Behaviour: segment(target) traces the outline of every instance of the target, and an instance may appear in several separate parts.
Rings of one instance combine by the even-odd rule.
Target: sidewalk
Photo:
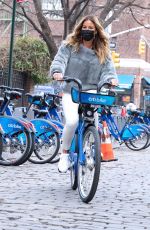
[[[123,229],[134,230],[150,229],[150,148],[139,152],[134,152],[122,146],[120,149],[115,149],[115,156],[119,161],[102,163],[100,180],[98,190],[94,199],[90,204],[86,204],[82,203],[78,195],[78,191],[72,191],[70,187],[70,177],[69,173],[60,175],[57,171],[57,164],[36,165],[29,163],[17,167],[0,167],[1,175],[0,198],[0,230],[69,230],[99,230],[103,229],[110,230],[119,230]]]

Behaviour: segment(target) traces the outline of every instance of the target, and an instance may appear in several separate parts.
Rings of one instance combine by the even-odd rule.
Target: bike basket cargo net
[[[105,105],[109,106],[113,105],[113,104],[115,101],[115,96],[106,95],[102,95],[97,93],[79,92],[79,90],[77,90],[77,89],[73,87],[71,90],[72,99],[74,103],[88,104],[97,105]]]

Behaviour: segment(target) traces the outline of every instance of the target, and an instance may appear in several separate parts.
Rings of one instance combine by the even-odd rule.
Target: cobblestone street
[[[131,151],[125,147],[120,147],[120,149],[115,149],[114,153],[118,160],[113,162],[102,163],[101,168],[101,173],[99,185],[96,195],[90,204],[83,204],[79,197],[78,192],[70,189],[70,177],[69,173],[65,174],[59,174],[57,170],[57,164],[53,164],[35,165],[28,162],[21,166],[15,167],[0,167],[1,175],[0,198],[0,230],[41,230],[45,229],[54,230],[71,229],[82,230],[99,230],[103,229],[110,230],[119,230],[123,229],[134,230],[150,229],[150,149],[145,150],[138,152]]]

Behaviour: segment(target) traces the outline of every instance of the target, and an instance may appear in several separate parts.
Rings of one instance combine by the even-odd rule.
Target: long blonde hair
[[[72,33],[68,35],[65,42],[66,44],[74,47],[74,50],[78,52],[79,51],[79,47],[82,41],[81,32],[82,27],[84,22],[88,20],[89,20],[95,25],[96,31],[97,32],[93,41],[93,49],[97,55],[101,64],[105,62],[106,59],[109,55],[109,42],[105,32],[97,17],[88,15],[88,16],[83,17],[78,24],[76,24]]]

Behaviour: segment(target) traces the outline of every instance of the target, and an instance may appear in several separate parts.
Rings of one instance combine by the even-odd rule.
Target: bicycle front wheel
[[[30,152],[32,142],[30,133],[29,132],[24,130],[21,130],[17,132],[11,134],[11,133],[2,136],[2,150],[0,162],[0,165],[9,166],[16,166],[22,164],[26,162],[30,156],[31,153]]]
[[[84,157],[85,159],[83,164],[82,165],[79,159],[78,164],[78,188],[80,197],[82,201],[86,203],[90,202],[93,198],[96,192],[99,180],[100,172],[101,157],[100,154],[100,138],[97,130],[95,126],[90,126],[86,128],[83,138],[83,151]]]
[[[36,164],[40,164],[51,163],[51,161],[55,158],[58,153],[60,146],[60,140],[59,135],[57,132],[53,133],[49,132],[47,132],[40,134],[41,135],[35,137],[35,148],[29,160],[32,163]]]

